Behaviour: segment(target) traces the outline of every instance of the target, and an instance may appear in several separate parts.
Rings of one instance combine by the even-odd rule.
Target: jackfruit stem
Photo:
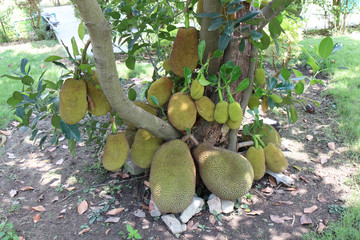
[[[111,120],[112,124],[112,132],[113,134],[117,134],[117,129],[115,121],[115,120],[114,116]]]
[[[259,149],[259,145],[257,137],[254,135],[252,136],[254,143],[255,150],[256,148],[258,150]]]
[[[222,102],[223,100],[221,89],[221,80],[219,76],[218,81],[218,89],[217,89],[219,96],[219,102]]]
[[[230,87],[228,84],[226,87],[228,95],[228,99],[229,103],[231,103],[235,102],[235,101],[230,91]]]
[[[256,135],[256,137],[258,141],[261,146],[261,147],[265,148],[267,146],[265,144],[261,139],[259,135]]]
[[[262,69],[263,67],[263,57],[260,50],[259,52],[260,57],[259,68]]]
[[[189,27],[189,14],[188,9],[191,2],[191,0],[188,0],[186,4],[184,12],[185,14],[185,28],[188,29]]]

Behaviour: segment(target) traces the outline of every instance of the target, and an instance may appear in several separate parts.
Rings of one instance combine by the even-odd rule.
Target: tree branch
[[[168,123],[163,120],[152,115],[141,108],[136,106],[133,102],[128,99],[123,90],[117,74],[114,54],[112,46],[112,35],[111,28],[104,16],[99,5],[96,0],[74,0],[74,1],[87,28],[90,36],[93,48],[94,59],[100,84],[105,94],[111,105],[121,118],[127,121],[131,122],[139,128],[146,129],[156,136],[163,139],[168,140],[178,138],[182,135]]]

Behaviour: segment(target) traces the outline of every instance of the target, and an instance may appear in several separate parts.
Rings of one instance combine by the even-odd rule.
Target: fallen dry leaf
[[[289,187],[284,189],[286,191],[297,191],[297,189],[293,187]]]
[[[270,215],[271,222],[272,221],[276,223],[280,223],[278,224],[283,223],[284,223],[284,220],[278,216],[276,215]]]
[[[39,223],[40,218],[40,214],[36,214],[33,218],[33,221],[35,225],[38,221]]]
[[[144,210],[149,210],[149,206],[145,205],[147,204],[142,203],[141,205]]]
[[[304,213],[310,214],[316,211],[318,208],[316,205],[311,206],[313,207],[306,208],[304,209]]]
[[[120,173],[120,176],[123,178],[129,178],[129,174],[125,173]]]
[[[0,130],[0,134],[2,134],[6,136],[10,136],[11,135],[11,131],[4,131]]]
[[[122,210],[123,212],[125,208],[116,208],[114,209],[113,209],[107,212],[106,215],[116,215],[122,212]]]
[[[72,191],[76,188],[74,187],[69,187],[65,188],[67,191]]]
[[[281,217],[281,219],[286,221],[293,220],[293,217],[292,217],[285,216]]]
[[[34,188],[30,186],[26,186],[22,188],[21,187],[21,191],[35,190],[34,189]]]
[[[304,182],[309,183],[309,182],[305,177],[301,176],[298,178],[304,181]]]
[[[110,217],[106,219],[105,222],[106,223],[118,223],[120,221],[120,217]]]
[[[311,135],[306,135],[306,139],[309,141],[312,141],[314,137]]]
[[[46,211],[45,207],[44,207],[40,205],[39,206],[31,207],[31,210],[35,211],[42,212]]]
[[[317,231],[318,234],[321,234],[326,227],[326,225],[321,222],[320,221]]]
[[[308,215],[305,214],[301,216],[300,221],[301,224],[304,225],[312,224],[313,223],[312,220]]]
[[[291,201],[280,201],[276,202],[272,204],[276,206],[285,205],[291,205],[294,203]]]
[[[81,235],[91,230],[89,229],[91,228],[88,228],[84,229],[77,234],[80,235]]]
[[[248,213],[245,214],[249,215],[260,215],[264,213],[264,211],[262,210],[254,210],[256,211],[252,211]]]
[[[57,146],[49,148],[46,150],[49,152],[54,152],[52,151],[56,150]]]
[[[10,189],[9,195],[12,197],[16,196],[18,192],[17,190],[12,189],[11,191]]]
[[[55,196],[51,202],[55,202],[59,200],[59,197],[57,196]]]
[[[319,193],[317,197],[318,201],[322,202],[326,202],[326,200],[324,196],[320,193]]]
[[[199,222],[197,222],[195,223],[189,227],[189,224],[188,226],[188,230],[196,230],[198,228],[199,224]]]
[[[277,186],[276,179],[274,177],[270,176],[268,176],[268,179],[270,183],[270,185],[276,187]]]
[[[57,165],[61,165],[64,161],[64,159],[62,158],[58,160],[58,162],[57,160],[55,164]]]
[[[210,215],[209,218],[209,222],[213,224],[214,226],[216,222],[215,217],[214,215]]]
[[[274,192],[274,189],[270,187],[267,187],[263,189],[262,190],[263,193],[267,193],[270,194]]]
[[[37,200],[39,202],[41,202],[44,198],[44,194],[41,194]]]
[[[94,103],[92,99],[88,94],[87,97],[88,105],[91,110],[94,110],[95,108]]]
[[[106,230],[105,235],[107,236],[109,232],[111,229],[110,228]]]
[[[144,181],[144,185],[150,188],[150,184],[149,181]]]
[[[66,213],[66,209],[62,209],[59,213],[60,214],[65,214]]]
[[[328,148],[331,150],[335,150],[336,146],[335,148],[335,143],[333,142],[329,142],[328,144]]]
[[[77,211],[78,209],[78,214],[81,215],[88,209],[88,204],[86,200],[83,200],[79,205]]]
[[[140,218],[144,218],[145,216],[145,212],[140,209],[139,209],[135,211],[134,214],[136,216]]]
[[[326,157],[322,157],[320,160],[320,162],[322,165],[327,163],[329,158]]]

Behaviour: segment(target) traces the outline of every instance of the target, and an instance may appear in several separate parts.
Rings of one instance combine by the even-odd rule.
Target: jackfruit
[[[215,105],[211,99],[206,96],[202,96],[200,99],[195,101],[195,103],[197,111],[201,117],[205,119],[206,121],[211,122],[215,120],[214,116],[215,106]]]
[[[151,101],[150,96],[155,96],[159,102],[159,106],[161,106],[165,105],[168,101],[171,95],[172,91],[174,85],[171,79],[167,77],[161,77],[161,78],[152,83],[150,87],[149,88],[147,96],[147,101],[151,107],[157,107],[156,104]]]
[[[251,95],[249,99],[248,106],[251,110],[254,110],[254,108],[259,106],[260,104],[259,98],[254,94],[252,95]]]
[[[60,90],[59,101],[59,112],[61,117],[64,122],[70,125],[76,124],[78,122],[84,117],[87,111],[88,107],[87,97],[86,84],[84,80],[77,80],[70,78],[65,81]]]
[[[254,177],[254,173],[251,165],[249,161],[239,154],[235,152],[221,148],[213,147],[210,143],[204,142],[197,146],[193,151],[194,158],[198,164],[201,178],[207,188],[213,193],[221,199],[232,200],[236,200],[246,194],[251,187]]]
[[[261,108],[263,112],[266,112],[268,109],[268,102],[267,97],[264,97],[262,100],[261,104]]]
[[[137,130],[138,129],[131,129],[127,127],[126,129],[125,127],[124,134],[125,134],[128,141],[129,147],[131,148],[134,141]]]
[[[214,114],[215,121],[220,124],[226,123],[229,117],[228,108],[228,102],[224,101],[220,101],[220,102],[216,104]]]
[[[148,104],[144,102],[134,101],[133,103],[139,107],[140,107],[151,114],[155,116],[157,116],[157,111],[156,109],[152,107]],[[128,127],[129,128],[133,130],[135,130],[138,128],[135,125],[128,121],[124,120],[124,122]]]
[[[262,85],[264,84],[266,80],[266,76],[265,71],[263,68],[257,68],[255,72],[255,83],[258,85]]]
[[[170,59],[168,58],[166,59],[165,59],[163,63],[163,67],[166,72],[170,72],[171,70],[170,63]]]
[[[264,143],[266,145],[273,143],[276,147],[280,148],[281,146],[281,138],[279,134],[274,127],[270,125],[264,124],[261,130],[262,131],[261,133],[265,135],[261,137],[261,139]]]
[[[131,150],[131,156],[132,160],[135,164],[136,165],[141,168],[150,168],[152,159],[154,154],[156,151],[161,145],[163,141],[163,140],[154,136],[149,132],[143,129],[139,129],[136,134],[135,137]]]
[[[270,143],[264,148],[265,162],[270,171],[277,173],[283,172],[288,167],[288,163],[284,155],[281,150],[272,143]]]
[[[274,93],[270,95],[270,97],[273,101],[273,102],[277,103],[281,103],[282,102],[282,98],[278,95]]]
[[[196,116],[197,114],[196,107],[193,101],[189,95],[182,92],[180,92],[173,94],[168,104],[168,118],[170,122],[174,127],[180,131],[185,131],[187,127],[188,128],[191,129],[195,123],[196,121]]]
[[[106,170],[115,172],[116,171],[120,169],[124,164],[126,159],[127,159],[129,152],[129,145],[126,137],[124,133],[119,133],[115,134],[112,134],[108,135],[104,149],[103,159],[102,162],[103,166]]]
[[[229,113],[229,117],[232,121],[236,122],[241,118],[243,117],[243,113],[240,105],[238,102],[233,102],[229,104],[228,109]]]
[[[195,192],[196,174],[195,165],[188,146],[180,140],[176,139],[165,143],[155,152],[151,165],[150,174],[150,187],[154,202],[161,211],[167,213],[179,213],[185,210],[191,203]]]
[[[173,46],[170,57],[170,67],[173,73],[180,77],[184,77],[184,67],[188,66],[187,67],[193,72],[197,66],[199,59],[198,52],[198,48],[199,40],[198,31],[194,28],[180,28],[177,33]]]
[[[196,13],[198,14],[202,14],[203,12],[203,6],[204,0],[198,0],[197,5]]]
[[[194,80],[191,85],[190,92],[190,96],[195,100],[197,100],[201,98],[204,94],[204,89],[205,89],[203,85],[200,84],[199,80]]]
[[[111,112],[111,106],[105,95],[101,89],[97,88],[97,85],[100,86],[97,78],[97,74],[95,73],[91,78],[94,82],[94,83],[89,80],[85,80],[87,89],[87,95],[91,98],[93,106],[93,108],[89,106],[88,108],[88,112],[97,116],[103,116],[109,112],[110,110]]]
[[[229,127],[231,129],[232,129],[236,130],[240,128],[243,118],[242,114],[241,116],[237,121],[233,121],[229,118],[226,123]]]
[[[264,151],[262,147],[260,145],[258,150],[256,148],[252,146],[247,150],[245,155],[246,159],[250,162],[253,168],[254,172],[254,180],[258,180],[262,178],[264,175],[266,170],[265,159]]]

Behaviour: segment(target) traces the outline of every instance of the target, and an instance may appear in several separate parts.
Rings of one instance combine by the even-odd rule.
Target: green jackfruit
[[[100,87],[99,82],[97,78],[97,74],[96,73],[90,78],[94,81],[92,82],[89,80],[85,80],[87,89],[87,94],[91,99],[93,104],[89,104],[88,111],[90,113],[97,116],[103,116],[109,112],[110,110],[111,112],[111,106],[105,95],[101,89],[96,86]]]
[[[261,130],[261,133],[265,135],[260,139],[264,142],[265,145],[272,143],[279,148],[281,147],[281,138],[279,134],[274,127],[270,125],[264,124]]]
[[[280,149],[273,144],[271,143],[264,148],[265,161],[266,165],[269,169],[269,170],[273,172],[278,173],[282,172],[287,169],[288,165],[288,163],[284,155]]]
[[[190,96],[195,100],[197,100],[201,98],[204,94],[204,86],[200,84],[199,80],[194,80],[191,85],[190,92]]]
[[[260,104],[259,98],[254,94],[252,95],[251,95],[249,99],[248,106],[251,110],[254,110],[254,108],[259,106]]]
[[[125,134],[123,133],[119,133],[115,134],[112,134],[108,135],[104,149],[104,151],[102,163],[105,169],[109,171],[113,171],[114,172],[120,169],[124,164],[126,159],[127,159],[129,152],[129,145]]]
[[[196,116],[197,114],[196,107],[192,99],[189,95],[182,92],[180,92],[173,94],[168,104],[168,118],[170,122],[174,127],[180,131],[185,131],[187,127],[188,128],[191,129],[195,123],[196,121]]]
[[[258,85],[263,85],[265,83],[266,79],[266,74],[264,69],[262,68],[257,68],[255,72],[255,83]]]
[[[204,0],[199,0],[197,3],[197,7],[196,12],[198,15],[203,13],[203,6]]]
[[[254,171],[254,180],[258,180],[262,178],[264,175],[266,170],[265,159],[264,151],[262,147],[260,145],[258,150],[256,148],[252,146],[246,152],[245,156],[252,166]]]
[[[229,118],[227,122],[225,123],[230,127],[228,128],[232,129],[236,130],[240,128],[243,118],[242,114],[241,116],[237,121],[233,121]]]
[[[199,38],[197,29],[190,27],[192,28],[180,28],[177,33],[173,46],[170,57],[170,67],[173,73],[180,77],[184,77],[184,69],[186,66],[193,72],[197,66],[199,60],[198,51]]]
[[[273,93],[273,94],[270,95],[270,97],[273,101],[275,103],[281,103],[282,102],[282,98],[278,95]]]
[[[150,87],[149,88],[147,96],[147,101],[151,107],[157,107],[156,104],[151,101],[150,96],[155,96],[159,102],[159,106],[161,106],[165,105],[168,101],[171,95],[174,85],[171,79],[167,77],[161,77],[161,78],[152,83]]]
[[[228,102],[224,101],[220,101],[220,102],[216,104],[214,114],[215,121],[220,124],[226,123],[229,117],[228,108]]]
[[[201,117],[205,119],[206,121],[211,122],[215,120],[214,116],[215,106],[215,105],[211,99],[206,96],[202,96],[200,99],[195,101],[195,103],[197,111]]]
[[[156,109],[152,107],[148,104],[144,102],[134,101],[133,103],[139,107],[140,107],[151,114],[155,116],[157,116],[157,111]],[[136,126],[128,121],[124,120],[124,122],[129,128],[133,130],[137,129]]]
[[[194,158],[198,164],[201,178],[207,188],[213,193],[221,199],[234,200],[239,198],[246,194],[251,187],[254,177],[254,173],[250,162],[238,153],[225,149],[214,147],[209,143],[205,142],[197,146],[193,151]]]
[[[149,132],[143,129],[139,129],[136,134],[135,137],[131,150],[131,154],[132,160],[138,167],[143,168],[150,168],[153,156],[156,151],[161,145],[163,141],[163,140],[154,136]]]
[[[163,63],[163,67],[166,72],[170,72],[171,71],[170,62],[170,58],[166,58],[168,59],[165,59]]]
[[[230,103],[228,107],[229,117],[232,121],[236,122],[241,118],[243,117],[243,113],[240,105],[238,102],[233,102],[231,103]]]
[[[61,117],[64,122],[70,125],[76,124],[78,122],[84,117],[86,113],[88,108],[87,95],[86,84],[84,80],[77,80],[69,78],[65,81],[60,90],[59,101],[59,112]]]
[[[151,165],[150,174],[150,187],[154,202],[161,211],[167,213],[179,213],[185,210],[191,203],[195,192],[196,174],[195,165],[188,146],[180,140],[176,139],[165,143],[155,152]]]
[[[261,104],[261,108],[263,112],[266,112],[268,109],[268,102],[267,97],[263,97]]]

